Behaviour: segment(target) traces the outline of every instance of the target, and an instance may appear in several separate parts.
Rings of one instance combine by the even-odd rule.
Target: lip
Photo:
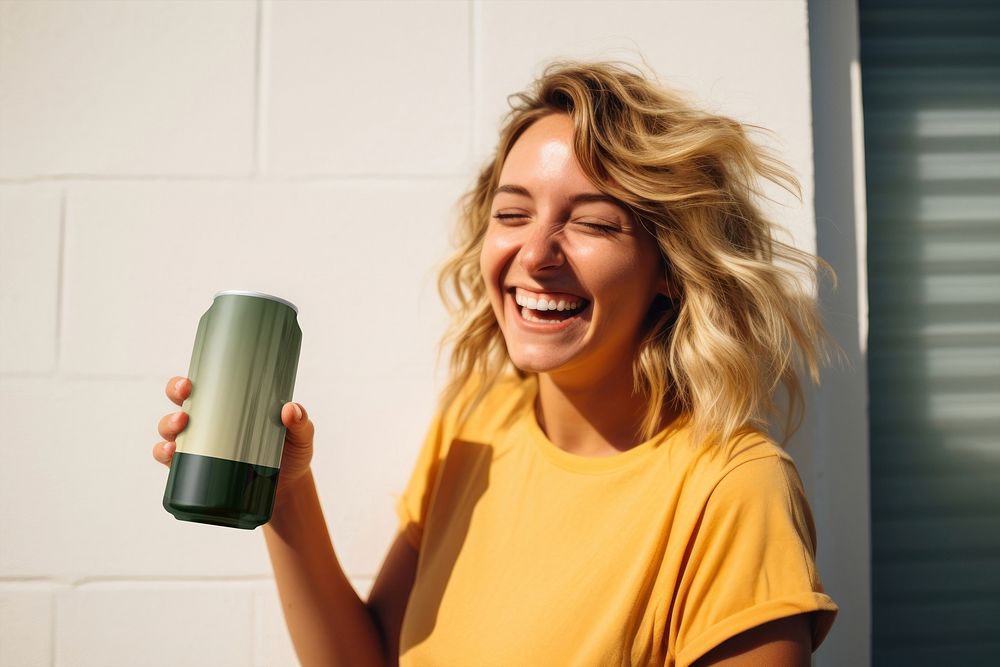
[[[575,314],[567,319],[549,324],[541,324],[524,319],[521,314],[521,307],[516,302],[514,297],[513,288],[505,292],[506,309],[509,314],[508,319],[513,321],[520,328],[528,332],[537,333],[559,333],[575,326],[582,326],[584,322],[582,316],[587,313],[593,302],[588,301],[586,305]]]

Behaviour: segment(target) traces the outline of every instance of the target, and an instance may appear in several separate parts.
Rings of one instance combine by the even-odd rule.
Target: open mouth
[[[539,293],[529,292],[520,288],[516,288],[512,290],[514,300],[520,307],[519,311],[522,318],[526,321],[543,324],[558,323],[579,315],[589,306],[590,302],[584,298],[575,295],[559,293]]]

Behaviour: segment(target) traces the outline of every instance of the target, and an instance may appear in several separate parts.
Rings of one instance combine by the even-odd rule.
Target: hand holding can
[[[288,494],[287,490],[309,470],[312,458],[315,426],[303,404],[289,402],[282,407],[281,419],[286,428],[286,434],[282,452],[278,486],[275,496],[275,507]],[[189,416],[186,412],[180,411],[164,415],[158,423],[158,433],[163,440],[156,443],[152,449],[153,458],[169,468],[176,448],[176,438],[187,424]],[[192,383],[187,377],[174,376],[167,383],[165,392],[170,401],[181,407],[192,391]],[[299,420],[296,407],[301,410],[302,416]]]
[[[183,404],[187,412],[187,423],[177,435],[162,506],[178,519],[253,530],[270,519],[276,494],[287,427],[282,417],[293,390],[301,341],[295,306],[281,298],[257,292],[225,291],[216,294],[212,305],[199,322],[190,368],[191,389]]]

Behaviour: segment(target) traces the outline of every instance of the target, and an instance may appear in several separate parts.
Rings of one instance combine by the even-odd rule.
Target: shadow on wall
[[[1000,647],[995,628],[1000,627],[1000,321],[1000,50],[1000,9],[995,2],[923,2],[918,4],[887,0],[861,0],[860,18],[867,182],[870,332],[872,547],[874,663],[888,665],[985,664],[994,660]]]

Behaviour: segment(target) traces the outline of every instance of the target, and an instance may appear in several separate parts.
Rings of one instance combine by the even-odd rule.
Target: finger
[[[304,407],[297,403],[289,402],[282,407],[281,416],[282,421],[286,428],[286,439],[293,444],[302,445],[307,445],[312,443],[314,436],[314,426],[307,413]],[[299,412],[295,411],[297,406]]]
[[[172,402],[178,405],[182,405],[184,401],[190,394],[192,387],[192,383],[188,378],[180,376],[174,376],[168,382],[166,388],[166,393]]]
[[[158,431],[161,437],[168,441],[175,440],[176,436],[186,427],[189,418],[186,412],[181,411],[165,415],[160,421],[158,425]]]
[[[173,455],[176,449],[176,443],[172,442],[164,442],[162,441],[155,444],[152,451],[153,457],[159,462],[169,467],[171,463]]]

